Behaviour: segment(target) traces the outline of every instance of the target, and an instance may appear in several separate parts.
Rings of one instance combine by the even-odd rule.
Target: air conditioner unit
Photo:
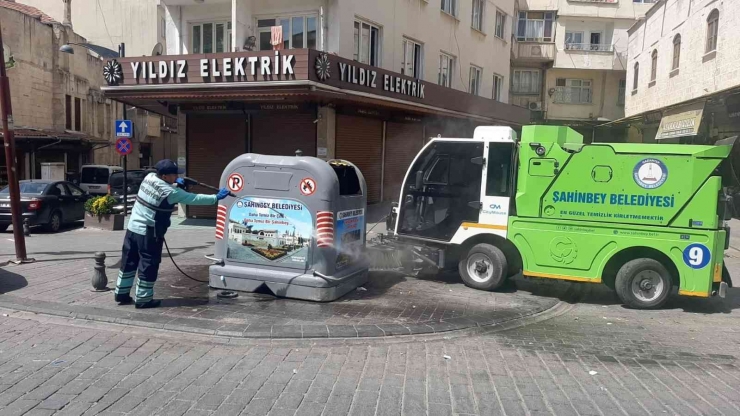
[[[529,102],[528,107],[531,111],[542,111],[542,102],[540,101],[535,102],[533,101],[534,102]]]

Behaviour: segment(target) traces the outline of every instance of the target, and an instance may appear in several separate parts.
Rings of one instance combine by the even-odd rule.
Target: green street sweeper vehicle
[[[520,141],[509,127],[477,127],[473,138],[435,138],[429,141],[415,158],[405,176],[398,205],[394,206],[387,222],[391,239],[412,249],[422,261],[440,266],[456,263],[464,284],[481,290],[495,290],[513,275],[607,284],[616,291],[623,304],[636,308],[659,308],[676,288],[679,295],[700,297],[723,296],[731,282],[722,258],[729,244],[729,228],[725,223],[731,216],[731,198],[726,195],[722,180],[735,138],[726,139],[714,145],[603,143],[583,144],[583,137],[570,128],[553,126],[525,126]]]

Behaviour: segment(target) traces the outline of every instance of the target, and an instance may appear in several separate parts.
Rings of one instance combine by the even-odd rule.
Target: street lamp
[[[103,58],[112,59],[112,58],[125,57],[125,44],[121,42],[118,48],[118,53],[110,49],[98,45],[87,43],[69,43],[61,46],[59,51],[63,53],[75,54],[72,45],[85,48],[94,52]],[[123,191],[124,189],[123,200],[124,208],[123,215],[126,216],[128,207],[127,199],[128,195],[127,188],[127,156],[123,156]],[[123,102],[122,119],[126,121],[127,117],[126,104]]]

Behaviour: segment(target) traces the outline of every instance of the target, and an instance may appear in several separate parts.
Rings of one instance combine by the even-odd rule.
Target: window
[[[354,60],[366,64],[374,66],[379,66],[380,62],[379,58],[380,54],[380,28],[364,21],[356,20],[354,23]]]
[[[73,112],[72,105],[72,100],[70,95],[65,95],[65,129],[68,130],[72,130],[72,116]]]
[[[539,95],[541,90],[540,71],[538,70],[514,70],[513,72],[511,88],[513,93],[520,94]]]
[[[81,131],[82,116],[82,112],[81,99],[79,98],[75,98],[74,101],[74,119],[75,121],[74,126],[74,130],[77,131]]]
[[[590,50],[595,51],[599,51],[601,47],[601,32],[591,32],[590,35]]]
[[[501,97],[503,82],[503,78],[501,75],[495,74],[493,76],[493,84],[492,99],[496,101],[501,101]]]
[[[557,78],[556,83],[555,102],[565,104],[590,104],[592,101],[592,84],[591,80]]]
[[[658,55],[657,50],[652,51],[651,60],[651,76],[650,78],[651,82],[655,81],[657,76],[657,69]]]
[[[270,50],[274,48],[271,42],[271,30],[273,26],[278,26],[282,27],[283,49],[316,48],[317,30],[317,15],[305,15],[303,16],[288,16],[264,19],[258,19],[257,23],[258,29],[260,50]]]
[[[484,12],[485,2],[487,0],[472,0],[472,13],[471,24],[472,28],[479,31],[483,31]]]
[[[422,45],[416,42],[403,38],[403,59],[401,71],[402,74],[413,77],[418,79],[422,78],[421,72],[423,68],[422,61]]]
[[[68,196],[68,192],[63,183],[57,183],[50,189],[48,193],[49,195],[60,196]]]
[[[84,193],[84,191],[74,185],[70,184],[66,184],[69,189],[72,196],[77,197],[82,196]]]
[[[654,3],[658,0],[633,0],[633,3],[640,3],[649,4]]]
[[[679,68],[680,60],[681,38],[680,34],[678,34],[674,37],[673,42],[673,51],[672,70],[675,70]]]
[[[447,185],[449,180],[449,168],[450,160],[448,155],[440,155],[432,167],[427,173],[424,182],[426,184],[430,184]]]
[[[110,173],[108,168],[84,167],[81,172],[80,177],[80,183],[85,184],[108,184],[109,176]]]
[[[639,73],[639,63],[635,63],[634,67],[633,84],[633,91],[637,91],[638,87]]]
[[[718,28],[719,13],[717,9],[714,9],[709,15],[707,19],[707,30],[706,53],[708,53],[716,50],[717,46]]]
[[[441,0],[441,10],[444,12],[449,14],[453,16],[457,16],[457,0]]]
[[[487,161],[487,171],[486,196],[492,196],[503,197],[510,196],[510,188],[512,184],[513,171],[512,166],[512,156],[516,147],[509,143],[490,143]]]
[[[216,53],[227,52],[231,50],[230,46],[231,34],[231,22],[208,22],[210,23],[194,24],[192,27],[191,34],[192,54],[209,53]]]
[[[166,39],[166,21],[164,17],[162,17],[160,22],[161,26],[160,37],[164,39]]]
[[[552,42],[553,38],[553,30],[554,12],[533,12],[519,12],[517,31],[517,41],[531,41]]]
[[[441,52],[439,63],[438,84],[443,86],[450,87],[452,86],[452,79],[454,63],[454,57]]]
[[[583,39],[584,33],[582,32],[566,31],[565,36],[565,50],[583,50]]]
[[[622,79],[620,80],[619,81],[618,91],[617,104],[619,106],[624,106],[625,104],[626,88],[626,79]]]
[[[480,95],[480,88],[482,69],[476,66],[470,66],[469,89],[469,93],[476,95]]]
[[[503,39],[505,38],[505,31],[506,15],[502,12],[498,10],[496,12],[496,17],[495,36],[496,36]]]

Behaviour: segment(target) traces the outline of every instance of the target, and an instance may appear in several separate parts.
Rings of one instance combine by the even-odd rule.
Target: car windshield
[[[48,183],[28,182],[20,182],[20,193],[23,194],[38,194],[38,195],[42,194],[49,184]],[[4,187],[0,192],[0,194],[9,194],[9,187]]]
[[[131,172],[127,172],[127,182],[130,184],[140,184],[149,172],[143,171],[133,171]],[[110,175],[110,183],[109,181],[111,187],[123,187],[123,172],[116,172]]]
[[[82,170],[80,181],[85,184],[107,184],[109,177],[109,172],[108,168],[87,167],[83,167]]]

